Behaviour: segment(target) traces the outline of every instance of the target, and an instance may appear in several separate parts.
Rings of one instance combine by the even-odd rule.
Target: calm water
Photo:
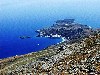
[[[0,59],[3,58],[10,57],[12,56],[24,54],[32,52],[43,49],[44,48],[53,44],[55,44],[62,41],[60,40],[62,39],[57,39],[41,38],[37,38],[36,35],[35,30],[40,29],[46,27],[48,27],[54,23],[54,21],[59,20],[57,19],[72,18],[76,19],[77,22],[84,24],[86,24],[94,28],[100,28],[100,20],[99,22],[100,16],[100,9],[99,11],[100,5],[100,0],[0,0]],[[27,35],[33,37],[29,39],[19,39],[19,36],[24,36],[22,35]]]

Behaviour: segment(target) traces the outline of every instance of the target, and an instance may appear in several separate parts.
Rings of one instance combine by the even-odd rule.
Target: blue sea
[[[58,39],[42,38],[36,37],[37,33],[35,31],[39,29],[51,26],[56,20],[60,19],[71,18],[76,19],[76,22],[84,24],[92,27],[93,28],[100,28],[100,0],[0,0],[0,59],[9,57],[17,55],[27,54],[28,53],[38,51],[47,47],[51,45],[56,44],[62,41],[62,39]],[[22,39],[18,38],[21,36],[31,36],[31,38],[27,39]]]

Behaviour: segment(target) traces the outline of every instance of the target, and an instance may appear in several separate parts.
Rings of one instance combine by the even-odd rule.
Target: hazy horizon
[[[78,18],[83,18],[81,19],[88,21],[85,24],[91,25],[89,24],[90,20],[93,20],[94,21],[93,25],[96,23],[98,18],[99,18],[100,14],[97,13],[100,13],[99,9],[100,7],[100,1],[96,0],[33,0],[35,1],[31,0],[0,0],[0,20],[4,20],[10,18],[8,19],[12,18],[10,19],[18,18],[22,17],[23,14],[24,16],[28,15],[27,18],[33,15],[34,17],[34,18],[38,16],[44,18],[41,16],[45,16],[44,19],[46,19],[48,15],[49,18],[53,18],[57,19],[55,16],[55,15],[59,17],[57,18],[59,19],[63,18],[58,16],[66,16],[64,17],[66,18],[73,18],[77,19]],[[94,26],[92,27],[95,27],[96,25]],[[96,24],[98,25],[98,23]],[[29,14],[30,13],[32,14]],[[100,26],[97,26],[98,27]]]

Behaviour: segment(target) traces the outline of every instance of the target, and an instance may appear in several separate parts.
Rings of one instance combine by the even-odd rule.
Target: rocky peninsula
[[[66,39],[67,41],[79,39],[83,38],[90,35],[93,31],[89,26],[77,23],[76,23],[74,19],[65,19],[63,20],[57,20],[55,24],[54,23],[51,27],[47,28],[45,28],[35,31],[38,33],[38,37],[42,37],[57,38],[62,37]]]

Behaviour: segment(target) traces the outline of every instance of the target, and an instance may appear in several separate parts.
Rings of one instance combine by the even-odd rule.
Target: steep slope
[[[57,45],[54,45],[49,47],[44,50],[38,52],[32,53],[26,55],[14,57],[6,59],[1,60],[0,63],[0,75],[25,75],[23,74],[30,75],[61,75],[65,75],[63,74],[70,75],[70,74],[77,75],[84,75],[91,74],[95,75],[95,74],[99,75],[100,73],[100,32],[98,29],[97,31],[88,37],[87,37],[80,41],[72,43],[64,42]]]

